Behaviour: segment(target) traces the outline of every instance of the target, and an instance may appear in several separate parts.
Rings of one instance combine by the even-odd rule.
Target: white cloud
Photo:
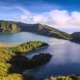
[[[37,14],[35,13],[30,12],[30,11],[18,6],[16,6],[14,7],[13,5],[12,9],[20,11],[19,12],[18,14],[17,12],[15,13],[14,11],[15,15],[13,13],[12,15],[15,19],[16,20],[27,23],[40,23],[50,25],[57,28],[65,30],[64,29],[70,30],[68,29],[72,30],[70,29],[74,30],[72,29],[76,30],[74,29],[79,30],[80,30],[80,12],[76,11],[70,12],[66,10],[55,10],[55,9],[48,12],[42,12]],[[6,10],[7,9],[8,11],[8,7],[4,7],[0,6],[0,9],[5,9]],[[8,16],[12,14],[10,14],[8,15],[7,13]],[[10,9],[11,11],[11,8]]]
[[[25,21],[27,24],[27,21],[31,22],[32,23],[40,23],[52,25],[61,25],[63,26],[70,25],[68,26],[72,25],[76,26],[80,26],[80,12],[74,11],[70,13],[66,10],[53,10],[49,12],[42,13],[38,14],[34,14],[25,9],[21,8],[17,8],[24,13],[21,13],[23,14],[19,16],[21,17],[19,17],[21,21]],[[29,20],[30,20],[31,21],[29,21]]]
[[[25,9],[21,8],[18,8],[19,10],[23,12],[19,17],[19,18],[21,22],[32,23],[37,23],[46,24],[56,28],[60,29],[64,31],[64,30],[68,31],[68,29],[70,33],[72,31],[70,30],[75,31],[80,31],[80,12],[75,11],[71,12],[69,12],[66,10],[52,10],[49,12],[42,13],[34,14]]]
[[[43,15],[35,15],[37,16],[33,16],[33,20],[35,23],[42,22],[40,21],[44,19]]]
[[[49,14],[49,15],[54,23],[55,24],[62,25],[66,25],[70,19],[68,12],[65,10],[60,11],[62,10],[52,10]]]
[[[70,21],[70,24],[73,25],[80,26],[80,12],[75,11],[73,12],[72,13]]]

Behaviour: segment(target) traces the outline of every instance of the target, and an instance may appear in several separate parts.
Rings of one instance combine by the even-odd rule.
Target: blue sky
[[[80,11],[79,6],[80,8],[80,0],[0,0],[0,5],[2,6],[6,6],[4,7],[9,6],[9,7],[14,6],[21,6],[29,10],[30,10],[30,11],[35,13],[36,11],[36,13],[45,11],[49,11],[53,9],[66,9],[70,11],[74,11],[75,10]]]
[[[50,25],[50,26],[61,29],[61,30],[69,32],[80,31],[80,0],[0,0],[0,20],[7,20],[18,21],[28,23],[38,23]]]

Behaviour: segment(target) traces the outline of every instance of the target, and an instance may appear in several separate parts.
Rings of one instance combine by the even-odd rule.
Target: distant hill
[[[70,35],[73,37],[72,41],[76,42],[80,42],[80,32],[75,32]]]
[[[71,35],[70,35],[67,33],[63,32],[59,30],[46,25],[38,24],[28,24],[19,22],[9,21],[0,21],[0,32],[12,32],[13,33],[22,31],[26,32],[30,32],[34,33],[45,36],[53,37],[62,39],[71,40],[72,39]]]

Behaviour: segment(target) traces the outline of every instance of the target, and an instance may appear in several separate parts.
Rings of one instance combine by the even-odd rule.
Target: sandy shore
[[[19,44],[15,44],[5,43],[0,43],[0,47],[13,47],[18,45]]]

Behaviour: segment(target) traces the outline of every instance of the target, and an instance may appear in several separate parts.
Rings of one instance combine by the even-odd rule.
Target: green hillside
[[[47,33],[47,36],[58,38],[66,39],[69,40],[73,38],[68,34],[68,33],[60,31],[61,30],[56,29],[46,25],[41,25],[40,23],[39,27],[39,31],[43,31],[42,30]]]
[[[33,57],[32,60],[27,58],[28,57],[23,56],[23,52],[25,54],[29,52],[30,51],[32,51],[38,48],[45,47],[43,46],[47,46],[49,45],[45,43],[40,41],[29,41],[31,42],[26,42],[14,47],[10,48],[6,49],[8,48],[0,48],[0,80],[36,80],[32,77],[29,77],[31,79],[25,79],[24,75],[22,74],[23,72],[24,71],[28,69],[29,68],[34,68],[38,66],[43,65],[43,63],[45,63],[47,59],[48,62],[51,57],[51,55],[47,54],[48,55],[44,54],[41,54],[40,56],[40,54],[36,56]],[[28,77],[27,75],[26,78],[28,78]],[[36,60],[37,59],[39,60]]]
[[[71,35],[70,35],[67,33],[63,32],[59,30],[46,25],[38,24],[28,24],[19,22],[7,21],[0,21],[0,32],[4,32],[13,33],[22,31],[23,32],[29,32],[34,33],[45,36],[58,38],[61,39],[71,40],[72,39]]]
[[[21,31],[20,30],[20,29],[16,24],[15,22],[9,21],[0,21],[0,32],[13,33]]]

